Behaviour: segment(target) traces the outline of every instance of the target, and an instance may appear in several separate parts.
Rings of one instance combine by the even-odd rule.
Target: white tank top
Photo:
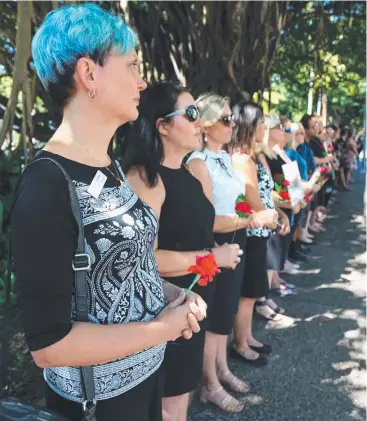
[[[232,216],[236,215],[235,210],[235,204],[237,197],[241,194],[245,194],[245,179],[242,173],[233,169],[230,156],[227,152],[221,151],[217,153],[205,148],[204,152],[194,151],[189,158],[187,162],[189,162],[194,159],[200,159],[206,162],[211,180],[215,213],[218,216]]]

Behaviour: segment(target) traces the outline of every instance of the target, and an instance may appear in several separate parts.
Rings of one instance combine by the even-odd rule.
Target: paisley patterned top
[[[266,209],[275,209],[274,202],[272,196],[272,192],[274,189],[274,183],[271,175],[269,172],[261,162],[260,160],[257,160],[257,165],[258,185],[260,197],[262,202]],[[249,237],[254,236],[259,237],[263,237],[267,238],[274,232],[266,227],[248,230],[247,231]]]
[[[85,234],[87,252],[90,256],[92,265],[88,274],[89,310],[89,319],[91,323],[102,324],[115,324],[133,322],[147,322],[153,320],[160,313],[164,306],[163,288],[154,255],[154,243],[158,228],[158,221],[154,211],[137,196],[128,183],[119,166],[120,175],[124,182],[124,186],[114,185],[119,183],[104,169],[99,168],[108,178],[97,200],[88,191],[90,182],[96,172],[96,168],[88,167],[48,153],[43,153],[41,161],[47,161],[47,156],[51,155],[61,163],[73,180],[80,203]],[[93,367],[97,400],[112,398],[131,389],[143,381],[156,371],[164,360],[165,343],[109,363]],[[57,393],[68,399],[78,402],[83,402],[80,378],[80,371],[78,367],[56,367],[43,370],[46,383]],[[49,170],[61,172],[55,165],[37,162],[31,166],[33,171],[38,170],[44,171]],[[72,284],[69,291],[72,299],[70,308],[71,321],[75,320],[75,293]],[[64,185],[54,186],[55,190],[67,188],[65,180]],[[22,283],[29,282],[26,276]],[[111,165],[111,171],[117,170]],[[50,280],[54,276],[50,273]],[[77,174],[81,175],[75,180]]]

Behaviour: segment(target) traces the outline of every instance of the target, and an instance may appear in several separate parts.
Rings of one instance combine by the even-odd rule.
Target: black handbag
[[[68,188],[72,211],[78,226],[78,237],[76,250],[72,264],[74,275],[76,302],[76,321],[88,322],[88,304],[87,273],[91,265],[90,257],[85,251],[84,230],[78,198],[72,181],[63,167],[55,160],[46,157],[35,159],[31,164],[41,160],[46,159],[58,166],[63,173],[68,183]],[[66,418],[46,408],[42,408],[30,405],[13,398],[7,398],[0,401],[0,421],[67,421]],[[97,421],[95,413],[96,409],[95,388],[93,374],[93,366],[80,367],[84,401],[82,405],[83,409],[83,417],[81,421]],[[9,274],[11,271],[11,266],[7,269]],[[12,260],[10,257],[9,261],[11,265]]]

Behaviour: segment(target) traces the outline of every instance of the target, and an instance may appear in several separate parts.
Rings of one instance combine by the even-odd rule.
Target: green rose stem
[[[230,244],[233,244],[237,231],[240,219],[240,216],[238,216],[236,227],[234,232],[233,235],[232,239]]]
[[[193,281],[190,286],[186,289],[185,294],[185,296],[187,296],[195,285],[199,280],[201,276],[201,275],[197,274],[199,275],[196,275]]]

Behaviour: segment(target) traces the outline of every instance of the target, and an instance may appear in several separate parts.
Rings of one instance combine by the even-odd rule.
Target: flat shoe
[[[287,289],[293,290],[297,288],[296,287],[294,284],[285,282],[281,282],[286,288]]]
[[[298,241],[302,244],[310,245],[314,243],[313,242],[312,239],[306,238],[302,238]]]
[[[291,295],[293,295],[292,290],[288,288],[283,285],[281,285],[285,288],[273,288],[272,287],[271,292],[279,296],[283,296],[283,297]],[[276,312],[276,310],[272,308],[272,310]]]
[[[247,358],[241,354],[235,349],[232,346],[230,349],[230,356],[235,359],[240,360],[250,365],[252,365],[256,367],[259,367],[267,365],[268,361],[266,357],[260,353],[258,358],[253,360]]]
[[[271,345],[267,344],[262,344],[264,345],[260,347],[256,346],[252,346],[250,345],[248,346],[254,351],[260,354],[269,354],[272,352],[272,348]]]

